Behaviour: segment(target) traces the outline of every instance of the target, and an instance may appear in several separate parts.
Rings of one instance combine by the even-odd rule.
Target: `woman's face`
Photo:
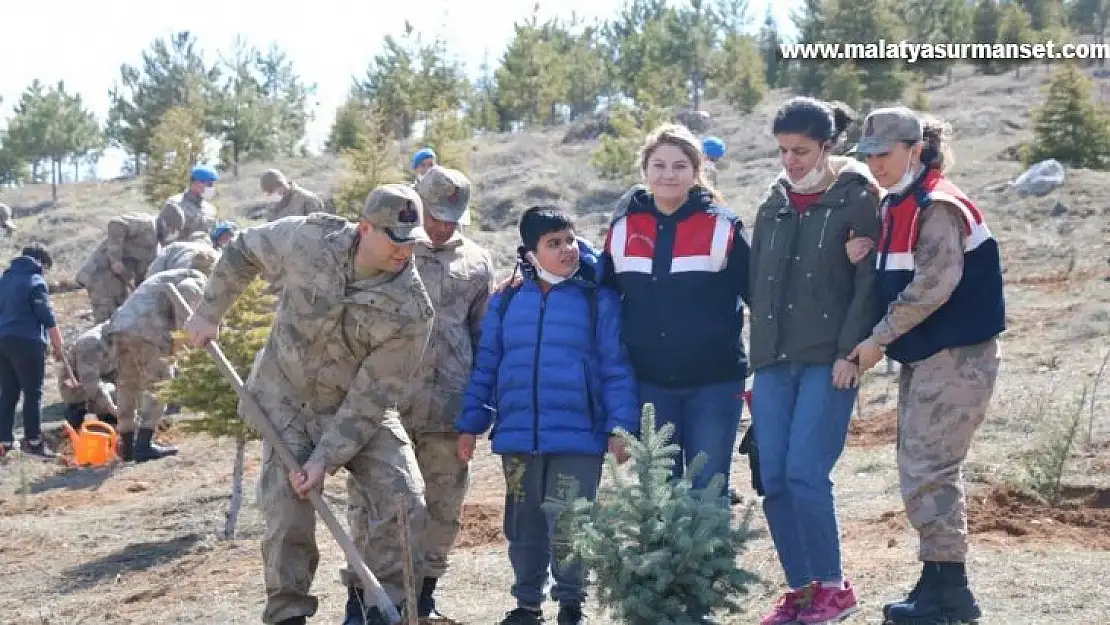
[[[791,182],[797,182],[813,170],[824,155],[821,143],[803,134],[793,134],[783,133],[775,136],[779,146],[780,160],[783,168]]]
[[[552,274],[562,277],[569,277],[577,270],[579,261],[579,250],[574,231],[570,229],[565,229],[540,236],[535,253],[536,260],[542,269]]]
[[[881,187],[890,188],[899,182],[906,171],[910,170],[919,157],[920,144],[911,148],[902,142],[897,142],[889,152],[867,155],[867,165]]]
[[[647,160],[646,169],[646,181],[652,195],[665,201],[677,202],[684,202],[690,190],[695,185],[697,174],[696,167],[689,157],[679,147],[669,144],[661,144],[652,152]]]

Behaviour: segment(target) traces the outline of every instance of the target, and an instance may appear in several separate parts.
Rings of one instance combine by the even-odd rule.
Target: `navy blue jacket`
[[[583,253],[579,272],[572,278],[552,287],[545,296],[530,269],[501,318],[503,292],[491,296],[483,322],[478,351],[456,427],[460,433],[481,434],[491,428],[492,451],[499,454],[516,453],[603,455],[607,450],[609,434],[619,427],[633,434],[639,434],[638,387],[621,338],[620,302],[616,293],[597,284],[596,256]],[[595,289],[596,321],[591,321],[590,291]],[[595,335],[589,330],[596,323]]]
[[[743,308],[749,293],[749,241],[739,218],[727,209],[715,205],[710,194],[696,187],[685,204],[670,217],[657,211],[652,197],[644,188],[627,195],[628,207],[620,206],[608,233],[604,253],[606,284],[612,284],[622,296],[623,337],[639,381],[669,387],[688,387],[731,381],[743,381],[747,376],[747,356],[742,342]]]
[[[55,327],[56,322],[48,294],[48,287],[43,277],[43,268],[36,259],[26,256],[19,256],[12,261],[10,266],[0,277],[0,337],[19,337],[47,343],[46,330]]]

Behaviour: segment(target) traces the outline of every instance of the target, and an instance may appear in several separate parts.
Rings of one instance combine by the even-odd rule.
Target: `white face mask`
[[[916,168],[911,168],[912,157],[908,157],[905,171],[899,181],[887,189],[888,193],[897,195],[903,192],[912,184],[920,170],[920,166]]]
[[[206,186],[203,191],[202,197],[206,200],[212,200],[216,194],[216,190],[214,186]]]
[[[573,270],[568,276],[560,276],[552,273],[546,270],[541,266],[533,252],[527,252],[525,257],[535,270],[538,277],[552,286],[556,285],[568,279],[575,274]]]
[[[792,189],[798,192],[803,192],[813,190],[821,183],[827,171],[827,162],[824,156],[824,148],[818,156],[817,163],[812,170],[796,182],[791,181],[790,185]]]
[[[267,197],[269,201],[274,202],[280,202],[283,198],[283,194],[275,192],[268,195]]]

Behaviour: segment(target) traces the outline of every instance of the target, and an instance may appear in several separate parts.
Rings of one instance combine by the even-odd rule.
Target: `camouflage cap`
[[[915,112],[903,106],[874,109],[865,119],[860,140],[852,151],[866,155],[888,153],[897,143],[905,141],[917,143],[923,139],[923,124]]]
[[[15,230],[15,225],[12,218],[12,210],[7,205],[0,203],[0,228],[9,231]]]
[[[394,183],[378,186],[368,194],[361,217],[371,223],[375,228],[383,230],[396,243],[407,243],[415,240],[414,231],[422,225],[423,202],[414,189],[406,185]]]
[[[279,169],[268,169],[261,174],[260,183],[261,190],[266,193],[274,191],[279,186],[283,186],[288,187],[288,181],[284,174]]]
[[[458,223],[467,211],[471,192],[470,182],[462,172],[437,165],[428,170],[415,185],[415,190],[420,197],[424,206],[435,219],[452,223]]]

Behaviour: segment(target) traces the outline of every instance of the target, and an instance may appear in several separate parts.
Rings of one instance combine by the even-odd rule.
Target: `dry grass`
[[[1010,76],[980,77],[958,71],[954,85],[929,90],[933,112],[957,126],[957,162],[951,176],[983,207],[1002,245],[1007,275],[1009,327],[1003,342],[1004,366],[990,415],[980,431],[967,466],[973,549],[972,576],[987,612],[984,625],[1059,622],[1100,622],[1105,612],[1103,573],[1110,563],[1105,536],[1110,478],[1110,384],[1094,384],[1109,343],[1110,294],[1106,246],[1110,208],[1110,172],[1070,171],[1066,185],[1044,198],[1021,198],[1004,186],[1022,171],[1018,162],[998,157],[1028,138],[1028,109],[1047,76],[1040,70],[1017,81]],[[4,623],[257,623],[264,599],[258,541],[262,526],[250,487],[237,542],[218,543],[228,492],[233,443],[171,432],[183,449],[179,457],[102,473],[10,458],[0,463],[0,578],[7,582],[0,603]],[[835,475],[843,526],[846,567],[861,592],[864,609],[847,623],[874,623],[882,602],[903,592],[917,571],[914,534],[902,514],[892,442],[897,375],[868,374],[849,445]],[[492,250],[504,272],[516,243],[515,218],[530,203],[555,202],[576,211],[586,235],[595,238],[621,187],[597,181],[587,162],[594,143],[562,144],[563,128],[544,133],[475,139],[471,159],[479,223],[472,235]],[[499,527],[503,487],[497,462],[481,448],[453,569],[442,583],[441,607],[465,623],[490,623],[510,606],[511,576]],[[104,219],[124,210],[146,210],[134,181],[64,186],[58,207],[48,208],[49,187],[0,194],[0,200],[14,207],[21,230],[49,243],[59,255],[58,280],[72,273],[95,242]],[[1039,447],[1038,398],[1050,392],[1062,406],[1073,405],[1082,387],[1096,391],[1086,439],[1064,466],[1064,505],[1049,509],[1010,486],[1021,479],[1022,459]],[[742,119],[714,106],[715,132],[730,142],[729,166],[721,172],[722,187],[732,206],[748,221],[777,167],[767,127],[778,99]],[[317,533],[323,554],[315,588],[321,599],[320,621],[338,621],[346,594],[336,579],[343,555],[321,526]],[[334,190],[343,176],[343,164],[327,157],[279,163],[289,176],[326,195]],[[228,215],[245,216],[261,199],[256,180],[264,165],[250,165],[221,188],[220,206]],[[759,590],[749,603],[752,611],[762,611],[780,590],[778,562],[768,538],[758,540],[743,562],[775,584]],[[86,327],[84,294],[71,292],[56,298],[67,336]],[[327,490],[334,509],[343,511],[342,479],[331,479]],[[736,457],[733,480],[749,493],[746,458]],[[250,453],[247,466],[248,486],[257,478],[258,454]],[[46,413],[52,429],[61,417],[53,393]],[[1067,207],[1061,216],[1050,216],[1058,201]],[[752,614],[723,622],[752,623]]]

